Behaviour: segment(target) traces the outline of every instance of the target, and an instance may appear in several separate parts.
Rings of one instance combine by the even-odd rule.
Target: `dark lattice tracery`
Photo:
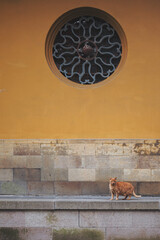
[[[121,41],[117,33],[113,27],[102,19],[97,17],[89,16],[82,16],[73,19],[64,25],[59,31],[54,41],[52,54],[56,65],[59,70],[65,77],[74,82],[85,85],[90,84],[94,84],[104,80],[110,76],[115,70],[119,64],[121,59],[122,50]]]

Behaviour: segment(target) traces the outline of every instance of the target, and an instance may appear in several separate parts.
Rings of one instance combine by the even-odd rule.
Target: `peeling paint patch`
[[[158,140],[157,140],[153,143],[136,143],[134,149],[135,153],[139,154],[140,155],[160,155],[160,141]]]

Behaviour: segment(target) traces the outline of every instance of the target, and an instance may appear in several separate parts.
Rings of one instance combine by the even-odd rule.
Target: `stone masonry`
[[[46,197],[42,196],[34,197],[33,196],[9,197],[4,196],[0,198],[0,240],[66,240],[118,240],[159,240],[160,238],[160,202],[159,198],[153,197],[146,197],[139,199],[128,201],[117,200],[111,201],[109,200],[109,196],[58,196],[55,197],[51,196]],[[87,233],[80,236],[80,233]]]
[[[119,181],[130,181],[135,187],[136,194],[159,196],[160,194],[160,140],[108,140],[104,139],[78,140],[38,140],[0,140],[0,194],[3,195],[109,195],[108,182],[110,177],[117,177]]]

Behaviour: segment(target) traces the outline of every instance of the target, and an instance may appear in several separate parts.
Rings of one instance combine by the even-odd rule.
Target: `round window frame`
[[[45,43],[45,54],[47,62],[51,70],[56,77],[68,85],[71,86],[78,88],[96,88],[98,87],[106,84],[115,78],[119,73],[121,71],[124,64],[126,60],[128,48],[127,47],[127,41],[126,36],[121,26],[115,18],[108,13],[102,10],[96,8],[90,7],[79,7],[81,8],[77,8],[70,10],[63,14],[53,23],[48,32]],[[90,84],[88,85],[76,83],[71,80],[67,78],[60,72],[55,63],[52,55],[52,51],[55,39],[59,31],[64,25],[65,24],[71,20],[79,16],[86,16],[84,15],[98,17],[102,19],[112,26],[116,31],[121,41],[122,49],[121,59],[119,64],[113,73],[107,78],[95,84]]]

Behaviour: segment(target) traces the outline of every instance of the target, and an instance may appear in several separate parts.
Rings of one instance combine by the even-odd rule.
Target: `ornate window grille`
[[[50,65],[54,64],[60,73],[68,80],[73,82],[77,84],[86,85],[92,85],[101,82],[106,79],[107,79],[115,72],[121,61],[123,48],[121,39],[118,33],[112,24],[107,21],[103,18],[91,15],[81,15],[77,17],[73,17],[68,21],[67,21],[56,31],[56,35],[52,34],[49,35],[51,39],[50,44]]]

